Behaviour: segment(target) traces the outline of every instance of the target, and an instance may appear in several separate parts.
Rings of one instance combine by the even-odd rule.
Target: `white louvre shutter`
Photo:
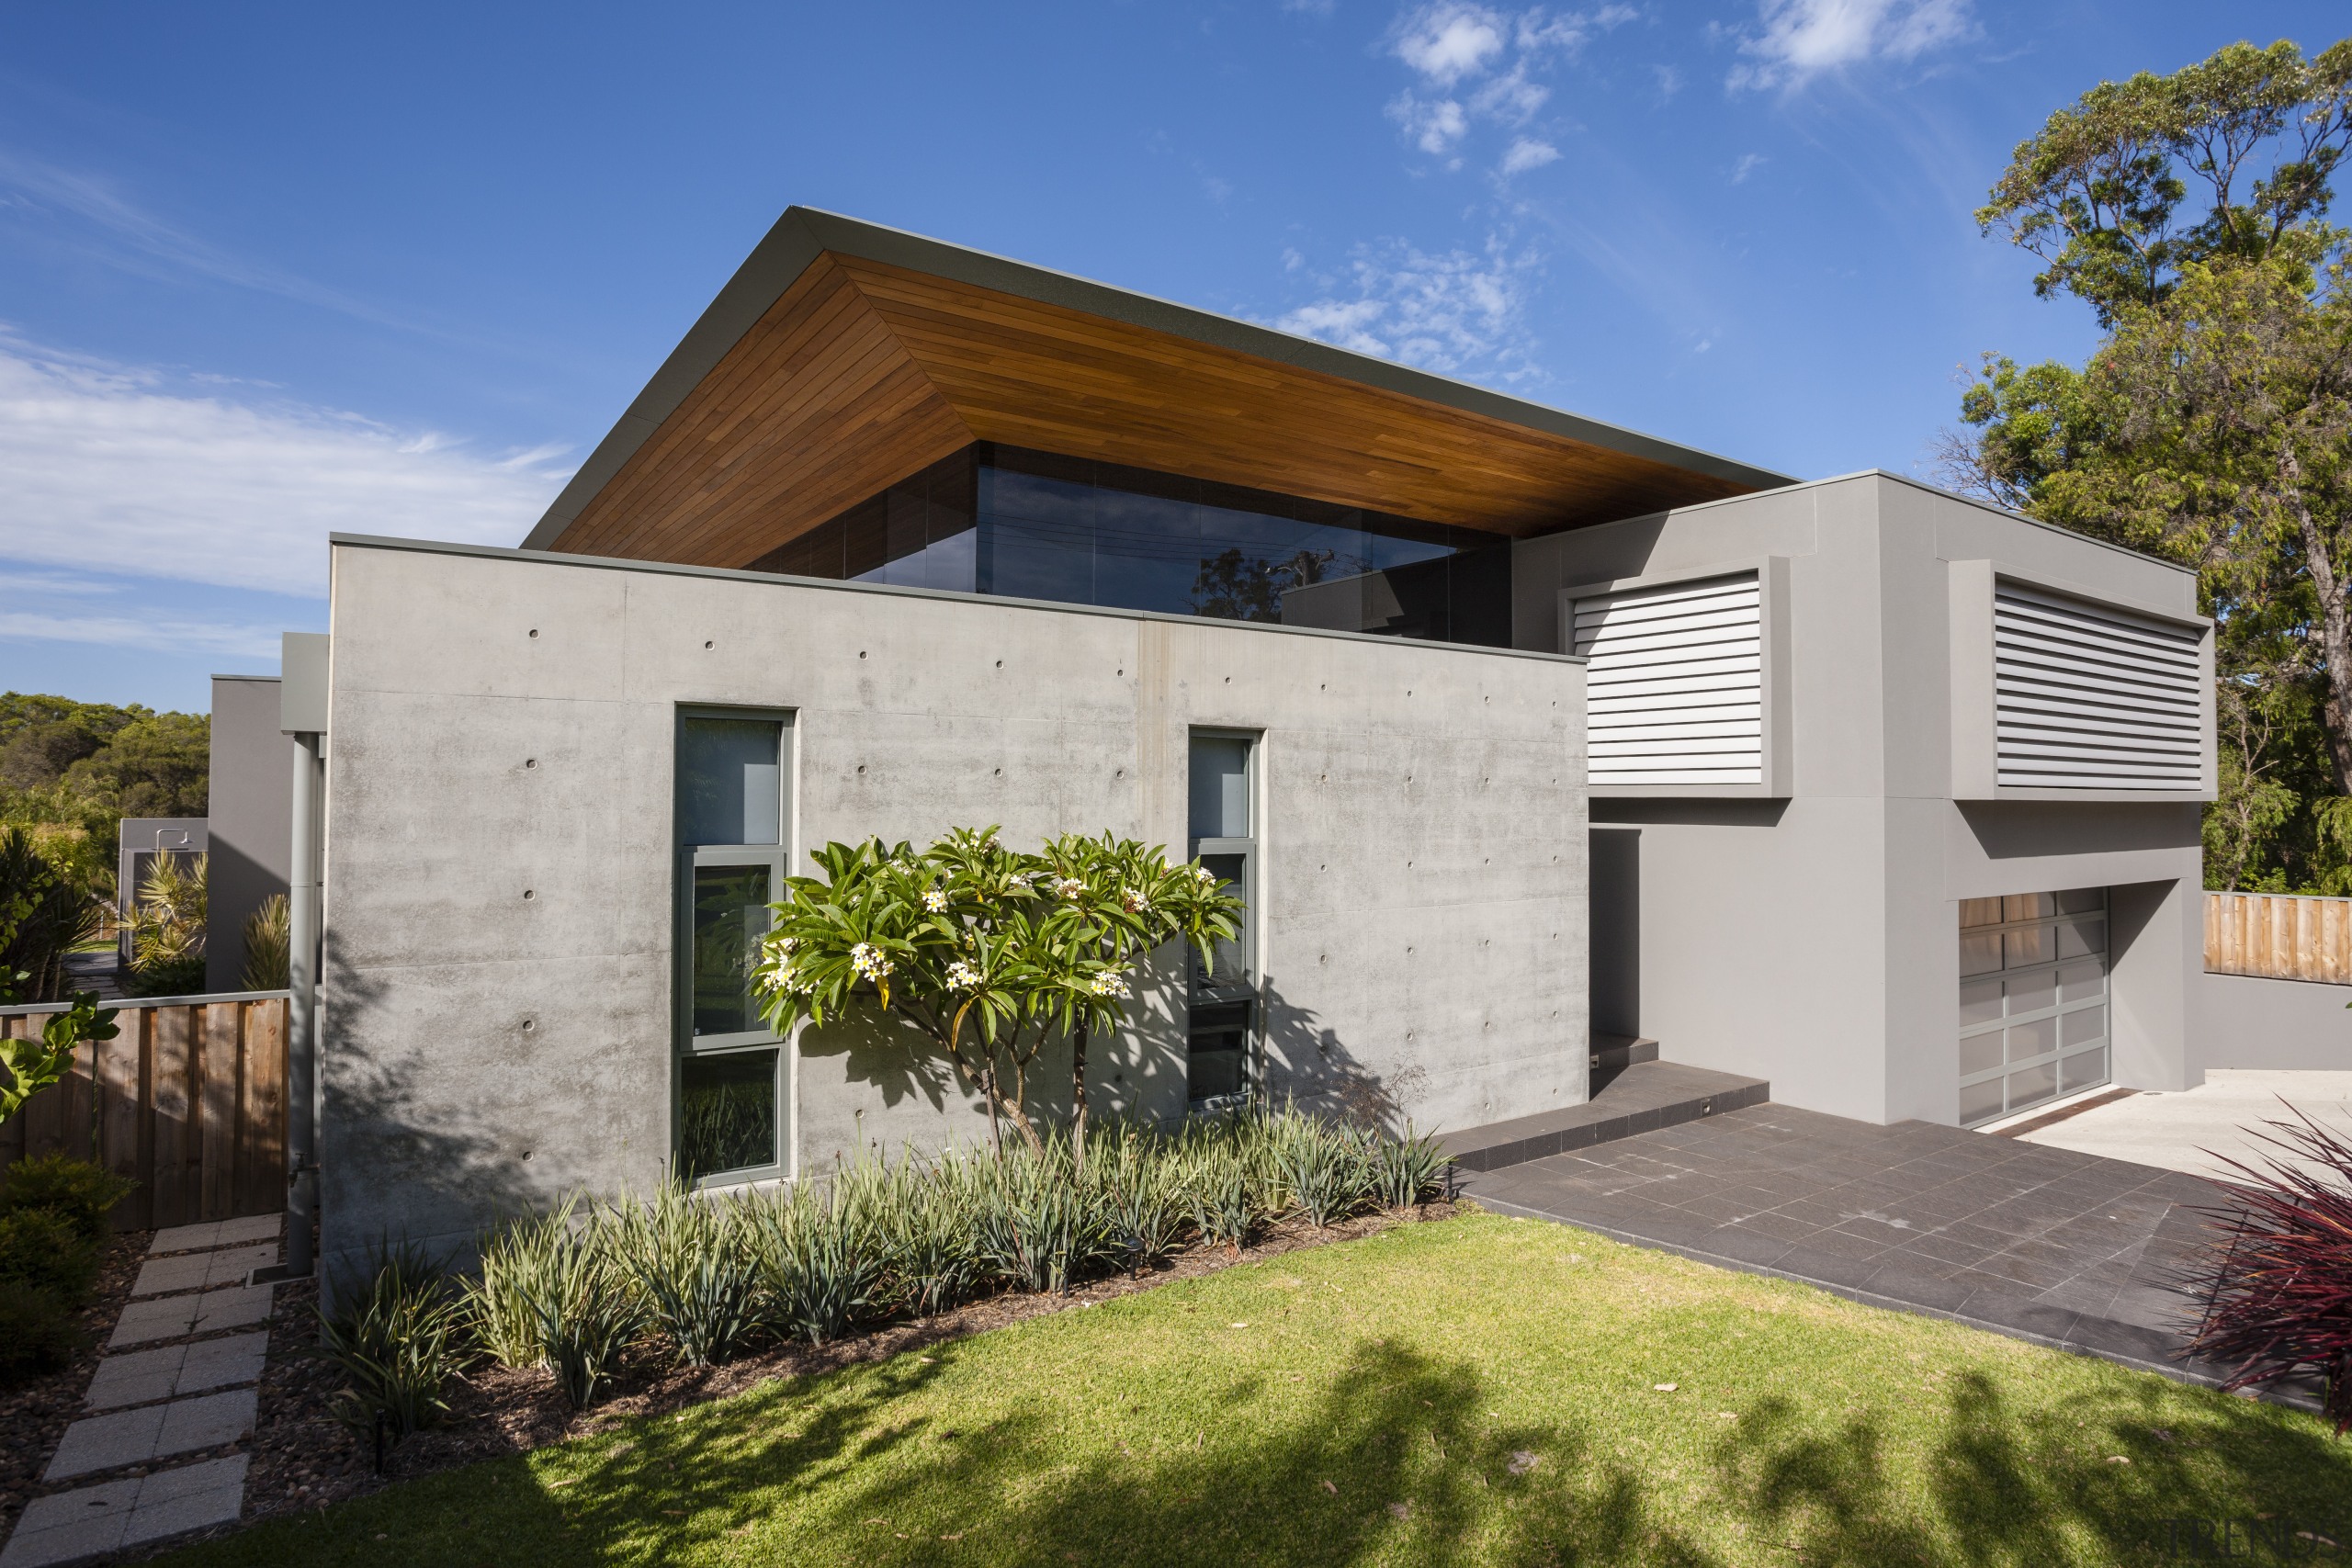
[[[1762,783],[1761,613],[1758,574],[1753,572],[1576,600],[1572,649],[1588,658],[1589,778],[1591,784],[1754,784]]]
[[[2002,785],[2095,790],[2199,790],[2202,780],[2200,637],[2195,631],[2002,582],[1995,587],[1995,639],[1998,781]]]

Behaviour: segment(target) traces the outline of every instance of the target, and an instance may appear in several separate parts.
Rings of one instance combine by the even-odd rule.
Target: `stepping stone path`
[[[242,1512],[248,1456],[242,1453],[175,1465],[175,1458],[245,1441],[253,1431],[268,1335],[254,1328],[269,1317],[273,1287],[243,1283],[252,1270],[277,1262],[281,1217],[273,1215],[158,1231],[86,1394],[91,1415],[68,1426],[42,1478],[49,1483],[112,1476],[38,1498],[27,1507],[0,1553],[0,1568],[50,1568],[235,1520]]]

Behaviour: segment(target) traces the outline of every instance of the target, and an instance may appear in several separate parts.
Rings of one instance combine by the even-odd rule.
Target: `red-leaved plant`
[[[2184,1284],[2204,1299],[2204,1313],[2188,1351],[2231,1368],[2225,1389],[2270,1384],[2302,1372],[2316,1373],[2324,1385],[2323,1409],[2340,1435],[2352,1428],[2352,1142],[2290,1105],[2295,1120],[2266,1122],[2269,1133],[2256,1135],[2286,1156],[2263,1156],[2256,1166],[2216,1155],[2239,1174],[2228,1186],[2229,1205],[2212,1212],[2226,1234],[2188,1271]]]

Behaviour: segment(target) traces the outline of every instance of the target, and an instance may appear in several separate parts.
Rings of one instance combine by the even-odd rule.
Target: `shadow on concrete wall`
[[[1270,979],[1265,991],[1265,1087],[1273,1104],[1293,1103],[1301,1111],[1336,1118],[1361,1126],[1401,1133],[1410,1110],[1427,1086],[1427,1071],[1417,1064],[1385,1077],[1363,1064],[1313,1010],[1292,1001]]]

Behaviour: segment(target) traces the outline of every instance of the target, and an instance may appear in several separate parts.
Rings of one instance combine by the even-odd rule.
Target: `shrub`
[[[736,1204],[729,1200],[701,1201],[672,1180],[642,1204],[627,1200],[605,1214],[598,1228],[635,1281],[651,1323],[671,1337],[682,1364],[699,1367],[731,1360],[760,1325],[760,1277],[742,1238],[742,1223]]]
[[[396,1439],[438,1423],[448,1408],[442,1390],[463,1364],[458,1338],[462,1315],[447,1274],[418,1247],[406,1245],[374,1251],[365,1284],[340,1291],[334,1311],[321,1310],[321,1353],[334,1362],[349,1381],[329,1405],[338,1420],[359,1431],[374,1430],[380,1421]]]
[[[2267,1384],[2301,1372],[2315,1373],[2324,1382],[2323,1411],[2341,1434],[2352,1429],[2352,1142],[2298,1111],[2296,1122],[2271,1122],[2263,1140],[2280,1152],[2254,1166],[2230,1159],[2239,1177],[2229,1188],[2229,1206],[2215,1212],[2225,1235],[2188,1273],[2184,1284],[2207,1303],[2189,1349],[2229,1366],[2228,1390]]]
[[[1193,1221],[1204,1244],[1230,1246],[1237,1254],[1253,1237],[1261,1213],[1241,1154],[1229,1147],[1206,1146],[1198,1152],[1187,1175],[1186,1191]]]
[[[0,1279],[51,1294],[65,1310],[86,1304],[96,1279],[98,1246],[79,1229],[71,1217],[51,1209],[17,1208],[0,1214]]]
[[[1088,1175],[1101,1185],[1100,1205],[1110,1246],[1127,1269],[1135,1272],[1171,1255],[1180,1243],[1189,1218],[1181,1169],[1164,1140],[1152,1134],[1130,1128],[1120,1131],[1115,1142],[1098,1140],[1089,1159]]]
[[[545,1366],[575,1410],[590,1404],[645,1323],[644,1306],[626,1269],[614,1258],[606,1227],[575,1223],[571,1202],[548,1215],[510,1222],[482,1244],[482,1280],[467,1291],[469,1313],[484,1345],[505,1364]]]
[[[63,995],[65,953],[99,934],[105,908],[39,847],[32,834],[20,826],[0,829],[0,976],[26,976],[19,987],[31,1001],[53,1000]]]
[[[52,1293],[13,1280],[0,1280],[0,1385],[16,1382],[42,1371],[62,1369],[86,1340],[71,1309]]]
[[[290,916],[287,895],[279,894],[269,897],[244,919],[243,930],[244,959],[240,986],[250,992],[286,989],[289,986]]]
[[[807,1184],[742,1198],[747,1239],[766,1295],[768,1325],[780,1335],[819,1345],[841,1337],[875,1306],[885,1280],[883,1253],[862,1206],[847,1201],[838,1177],[821,1191]]]
[[[1387,1208],[1405,1208],[1447,1195],[1452,1179],[1452,1162],[1432,1135],[1417,1134],[1408,1121],[1402,1139],[1378,1141],[1374,1194],[1378,1201]]]
[[[132,952],[129,991],[137,996],[193,995],[204,991],[206,966],[205,953],[209,897],[209,855],[160,854],[154,858],[131,913]]]
[[[1013,1147],[984,1170],[975,1218],[978,1255],[1004,1280],[1030,1292],[1065,1293],[1090,1263],[1112,1255],[1108,1224],[1093,1200],[1097,1191],[1074,1178],[1068,1144],[1057,1134],[1046,1140],[1042,1154]]]
[[[1312,1224],[1321,1229],[1360,1210],[1374,1194],[1376,1154],[1346,1132],[1287,1111],[1269,1128],[1290,1195]]]
[[[0,1214],[28,1209],[48,1210],[62,1217],[85,1238],[94,1244],[102,1243],[110,1232],[110,1211],[135,1189],[136,1184],[94,1163],[54,1153],[12,1165],[0,1181]]]

